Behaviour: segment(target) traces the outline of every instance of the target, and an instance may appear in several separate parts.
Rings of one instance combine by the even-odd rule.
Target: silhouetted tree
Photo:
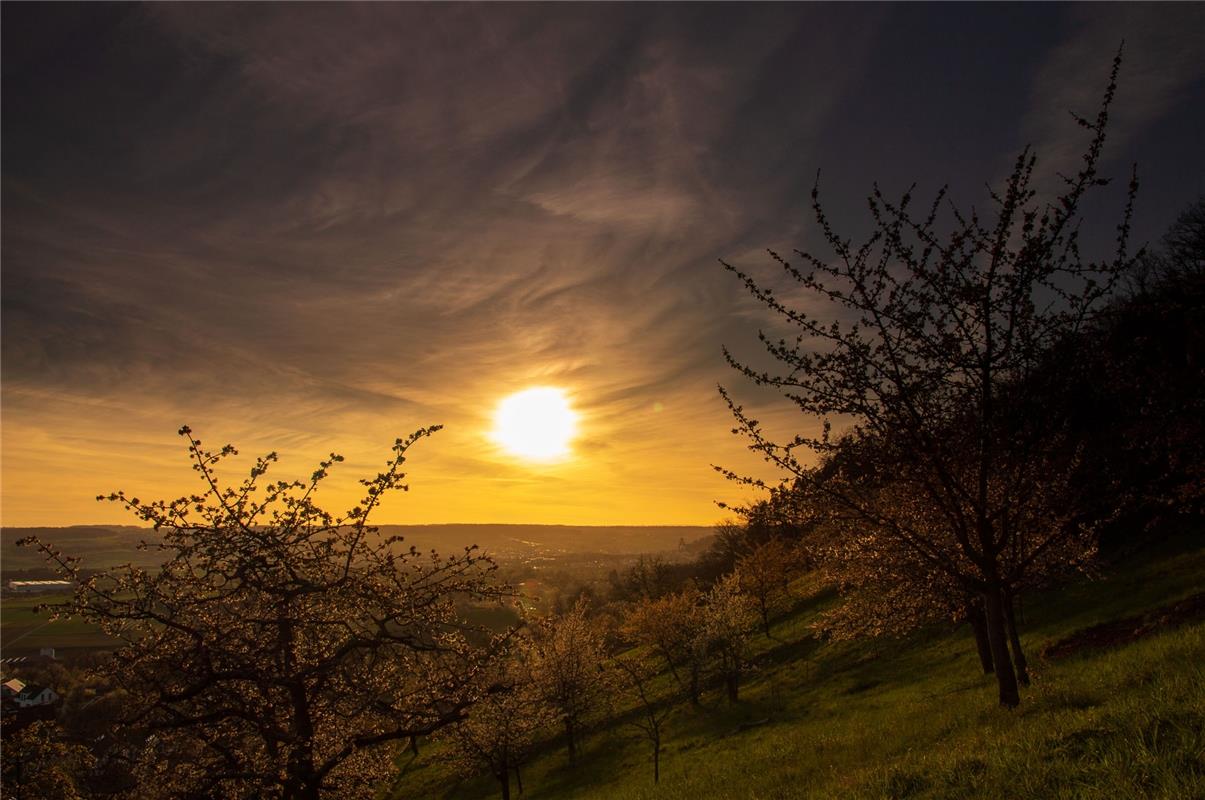
[[[683,565],[672,565],[659,555],[640,555],[636,563],[622,573],[612,571],[610,578],[612,599],[633,601],[643,598],[658,598],[675,590],[683,578]]]
[[[748,554],[753,548],[748,536],[747,525],[738,521],[725,521],[715,526],[715,533],[706,551],[699,558],[699,569],[705,585],[732,571],[740,558]]]
[[[1205,197],[1200,197],[1181,212],[1162,238],[1159,246],[1142,254],[1137,261],[1134,272],[1135,296],[1159,292],[1164,286],[1205,281]]]
[[[1063,394],[1046,397],[1046,406],[1076,408],[1075,425],[1085,447],[1073,483],[1076,510],[1087,519],[1108,518],[1114,509],[1121,509],[1115,521],[1106,522],[1101,544],[1107,555],[1115,557],[1142,545],[1151,533],[1174,526],[1159,525],[1164,520],[1205,515],[1205,268],[1205,201],[1205,197],[1191,204],[1172,225],[1158,247],[1144,254],[1137,269],[1141,279],[1133,290],[1110,305],[1091,329],[1067,344],[1067,360],[1077,378]]]
[[[945,199],[944,188],[921,215],[913,214],[911,190],[893,204],[876,187],[868,201],[875,231],[857,247],[834,230],[814,188],[813,210],[833,258],[797,251],[802,267],[770,251],[793,288],[821,301],[803,308],[738,268],[725,263],[752,295],[796,332],[790,339],[761,332],[758,337],[781,371],[758,370],[724,350],[728,363],[753,382],[778,389],[808,417],[824,419],[822,432],[776,443],[722,386],[721,391],[750,447],[788,474],[792,488],[901,546],[982,598],[1001,704],[1012,707],[1020,703],[1017,676],[1010,662],[1006,605],[1035,563],[1064,547],[1077,530],[1062,518],[1046,484],[1070,470],[1069,419],[1034,408],[1032,384],[1050,349],[1085,327],[1131,264],[1126,254],[1136,180],[1132,178],[1113,258],[1087,261],[1080,252],[1078,209],[1087,191],[1106,182],[1097,172],[1121,59],[1118,53],[1097,117],[1076,119],[1091,135],[1082,166],[1053,204],[1041,203],[1031,182],[1036,158],[1026,147],[1001,192],[992,192],[994,218],[953,208],[950,223],[938,222]],[[869,463],[852,470],[838,463],[818,466],[798,454],[802,451],[831,456],[839,446],[829,433],[832,418],[850,422],[848,437],[873,443]],[[870,469],[876,477],[874,491],[863,491],[861,474]],[[759,486],[762,481],[726,471],[729,477]],[[832,311],[829,320],[814,316],[813,307]],[[1058,380],[1058,373],[1044,372],[1043,379]]]
[[[456,615],[457,598],[499,596],[504,591],[491,580],[494,564],[471,549],[446,558],[402,550],[399,537],[381,537],[368,521],[387,493],[404,488],[402,468],[411,445],[439,429],[425,428],[396,443],[386,469],[363,483],[365,499],[348,513],[337,517],[316,506],[314,493],[340,456],[323,461],[308,481],[266,481],[275,453],[260,458],[240,485],[225,486],[218,473],[219,462],[237,452],[229,445],[216,452],[206,451],[186,426],[181,431],[203,491],[171,501],[144,502],[120,492],[108,497],[155,527],[166,562],[157,571],[128,566],[84,578],[74,560],[34,540],[64,575],[78,580],[74,597],[54,612],[82,617],[121,642],[107,671],[130,695],[127,720],[149,735],[137,769],[139,797],[370,797],[392,768],[390,744],[428,734],[461,719],[476,698],[493,647],[473,647],[463,635],[471,628]]]
[[[981,599],[947,574],[921,558],[910,548],[862,529],[855,520],[851,527],[817,553],[821,578],[826,583],[837,588],[842,602],[821,612],[812,623],[813,629],[834,640],[887,636],[903,636],[926,624],[941,622],[969,623],[983,672],[990,675],[994,670]]]

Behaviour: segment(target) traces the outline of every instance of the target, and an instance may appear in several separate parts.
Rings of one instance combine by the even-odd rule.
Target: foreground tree
[[[499,597],[505,591],[491,580],[494,564],[471,549],[447,558],[402,550],[399,537],[381,537],[368,521],[387,493],[404,488],[402,468],[411,445],[439,429],[425,428],[396,443],[386,470],[365,481],[364,501],[344,515],[334,516],[315,505],[315,494],[339,455],[324,461],[307,482],[265,481],[275,453],[259,459],[241,485],[224,487],[217,467],[235,448],[206,451],[186,426],[180,431],[204,490],[173,501],[143,502],[120,493],[109,496],[155,527],[166,562],[156,571],[127,566],[85,578],[77,561],[33,540],[64,575],[78,582],[74,598],[53,611],[82,617],[122,642],[107,670],[131,697],[127,720],[143,732],[146,744],[137,768],[139,797],[369,797],[392,768],[391,744],[434,732],[461,719],[480,693],[480,677],[500,636],[487,648],[471,646],[455,606],[463,598]]]
[[[760,332],[759,338],[777,366],[774,372],[755,368],[724,351],[730,364],[753,382],[778,389],[808,417],[825,420],[822,432],[777,443],[721,386],[721,391],[750,447],[785,472],[790,490],[808,497],[815,514],[838,516],[904,548],[982,600],[1001,704],[1012,707],[1021,701],[1009,654],[1006,617],[1010,595],[1028,582],[1033,566],[1061,551],[1075,558],[1086,549],[1069,543],[1080,534],[1059,511],[1059,497],[1048,487],[1071,471],[1075,444],[1067,413],[1045,413],[1034,400],[1044,394],[1034,387],[1064,381],[1064,373],[1050,368],[1049,353],[1085,327],[1131,263],[1126,254],[1136,180],[1132,178],[1112,257],[1089,261],[1081,255],[1078,210],[1086,192],[1106,182],[1097,173],[1121,58],[1118,54],[1096,119],[1076,119],[1092,135],[1079,170],[1052,205],[1041,203],[1032,182],[1036,158],[1023,150],[1001,193],[993,192],[994,219],[953,209],[949,222],[939,221],[945,198],[944,189],[919,216],[911,210],[911,191],[894,204],[876,188],[868,200],[875,231],[858,247],[835,232],[814,188],[812,208],[833,258],[796,250],[803,267],[771,252],[791,285],[818,300],[805,309],[785,303],[771,286],[724,262],[751,294],[793,331],[792,340]],[[852,469],[831,457],[850,442],[867,445]],[[851,422],[843,442],[830,437],[830,419]],[[820,455],[820,466],[799,455],[807,451]],[[812,307],[831,311],[829,319],[813,316]],[[728,472],[729,477],[759,485],[761,481]]]
[[[826,584],[836,587],[841,597],[840,603],[820,613],[812,624],[813,629],[833,640],[881,637],[901,637],[924,625],[941,622],[968,623],[974,637],[977,652],[983,672],[990,675],[994,669],[981,600],[948,575],[917,556],[914,551],[892,540],[861,529],[856,526],[840,533],[838,540],[823,551],[820,560],[820,574]]]

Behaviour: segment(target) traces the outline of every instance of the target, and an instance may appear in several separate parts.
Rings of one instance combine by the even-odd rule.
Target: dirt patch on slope
[[[1116,647],[1162,631],[1172,629],[1188,623],[1205,620],[1205,591],[1178,602],[1136,616],[1104,623],[1080,630],[1048,646],[1041,651],[1043,659],[1056,660],[1088,650]]]

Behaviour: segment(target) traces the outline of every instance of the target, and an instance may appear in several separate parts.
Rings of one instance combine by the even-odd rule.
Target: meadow
[[[524,797],[690,800],[714,797],[766,800],[773,798],[1205,798],[1205,622],[1199,613],[1177,626],[1151,613],[1140,639],[1120,646],[1084,647],[1057,658],[1043,657],[1045,650],[1079,630],[1157,610],[1201,593],[1205,549],[1181,541],[1087,580],[1037,595],[1026,603],[1022,638],[1032,661],[1033,682],[1018,710],[998,708],[993,677],[981,675],[968,630],[934,627],[906,639],[823,643],[811,637],[808,624],[834,597],[798,586],[807,597],[754,644],[756,665],[736,705],[727,705],[719,691],[708,692],[699,710],[680,703],[667,721],[659,784],[653,784],[650,744],[626,723],[636,706],[622,704],[595,725],[577,766],[570,769],[558,740],[548,742],[523,772]],[[401,758],[402,773],[387,796],[392,799],[497,797],[497,784],[486,776],[461,782],[442,761],[439,743],[431,743],[417,759]],[[671,680],[663,674],[656,685],[665,702],[675,702]]]
[[[656,678],[653,688],[660,701],[675,706],[665,725],[660,783],[653,784],[650,745],[630,723],[638,712],[633,698],[621,694],[608,713],[594,720],[577,765],[570,769],[558,738],[546,741],[523,771],[524,797],[694,800],[715,797],[767,800],[771,798],[1205,798],[1205,625],[1199,600],[1205,568],[1205,548],[1182,538],[1090,578],[1032,596],[1024,607],[1023,641],[1031,659],[1034,682],[1017,711],[997,707],[993,676],[981,676],[969,631],[940,625],[905,638],[826,643],[813,637],[809,624],[837,598],[808,575],[796,582],[794,609],[775,621],[770,638],[759,634],[752,644],[753,665],[735,705],[728,704],[717,687],[706,693],[700,709],[685,704],[667,672]],[[61,656],[111,644],[102,633],[78,620],[49,621],[33,607],[61,596],[6,596],[0,608],[0,646],[7,657],[54,646]],[[464,781],[445,762],[440,741],[427,741],[418,758],[400,757],[398,778],[381,795],[392,800],[497,797],[497,783],[486,775]],[[1111,647],[1108,640],[1076,644],[1071,638],[1100,624],[1121,621],[1114,629],[1138,633],[1137,640]],[[497,608],[468,607],[461,612],[496,630],[514,619]],[[1198,597],[1195,612],[1171,625],[1163,609]],[[1056,656],[1043,655],[1057,643],[1070,641]]]

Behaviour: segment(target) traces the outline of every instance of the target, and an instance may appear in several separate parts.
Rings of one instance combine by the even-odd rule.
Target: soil
[[[1087,650],[1112,648],[1132,642],[1150,635],[1175,628],[1188,623],[1205,620],[1205,591],[1192,596],[1176,603],[1158,608],[1141,615],[1108,622],[1080,630],[1044,648],[1041,652],[1043,659],[1054,660],[1068,657]]]

